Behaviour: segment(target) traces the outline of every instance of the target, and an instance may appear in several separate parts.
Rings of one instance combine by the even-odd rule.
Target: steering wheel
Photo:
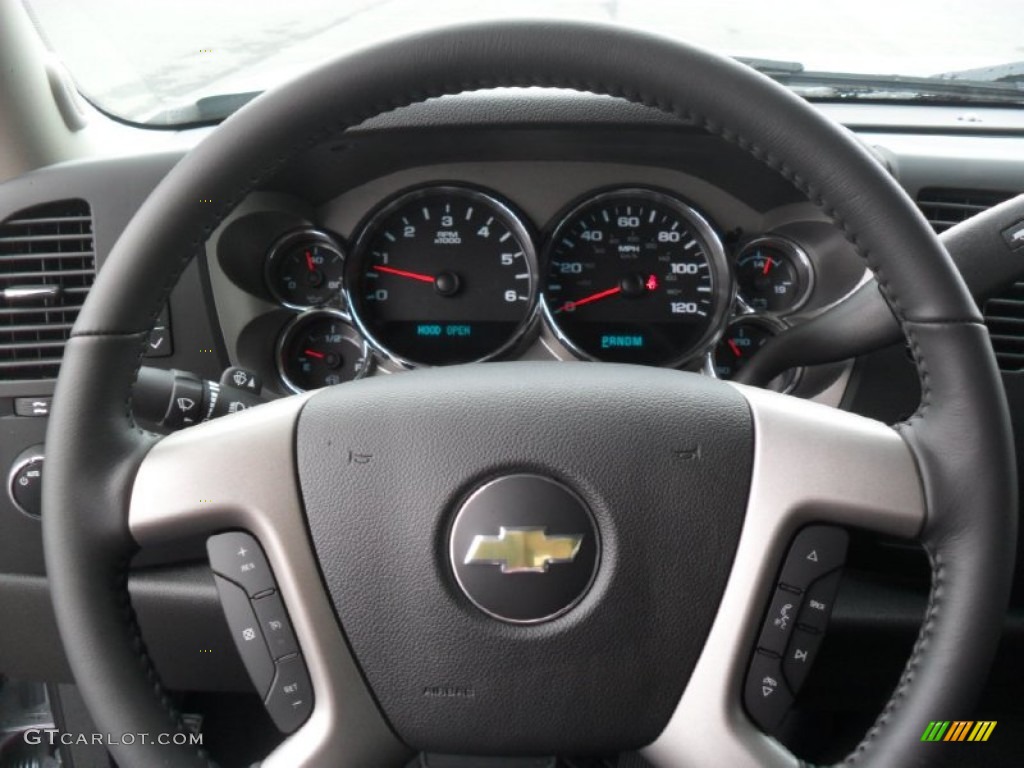
[[[904,193],[856,142],[795,95],[736,62],[666,39],[595,25],[520,22],[476,25],[421,34],[349,54],[259,98],[223,123],[168,174],[125,230],[99,274],[67,346],[49,424],[43,527],[48,577],[58,624],[73,674],[99,730],[117,735],[184,732],[146,653],[126,589],[128,559],[141,546],[233,530],[249,531],[262,548],[295,631],[315,698],[311,714],[264,762],[267,767],[396,765],[410,749],[465,754],[605,753],[638,749],[655,765],[793,766],[798,759],[750,722],[740,697],[760,622],[793,534],[813,523],[864,529],[919,541],[930,556],[933,584],[919,639],[890,700],[849,761],[873,765],[908,766],[935,762],[934,745],[919,740],[929,721],[965,717],[991,662],[1008,598],[1016,538],[1016,486],[1007,406],[984,327],[948,256]],[[831,216],[875,273],[913,351],[924,395],[918,412],[895,427],[789,397],[675,371],[591,363],[495,363],[423,370],[355,382],[277,401],[160,439],[134,424],[130,394],[148,330],[184,267],[238,202],[299,154],[378,113],[435,96],[501,86],[544,86],[595,92],[657,107],[734,143],[782,175]],[[525,570],[575,558],[591,571],[566,595],[552,599],[560,564],[519,590],[512,555],[486,571],[490,586],[463,591],[461,535],[472,535],[473,548],[529,517],[549,556]],[[111,750],[123,767],[207,765],[206,753],[133,737]],[[503,622],[476,608],[503,585],[531,621]],[[563,511],[575,509],[579,537],[545,536]]]

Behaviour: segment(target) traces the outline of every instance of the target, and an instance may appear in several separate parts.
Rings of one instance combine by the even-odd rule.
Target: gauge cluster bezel
[[[422,198],[452,194],[460,200],[477,200],[500,213],[502,225],[514,234],[529,270],[529,291],[519,284],[527,308],[512,334],[486,353],[465,362],[519,358],[601,360],[575,342],[551,311],[553,299],[546,290],[554,242],[564,226],[583,211],[617,197],[615,204],[646,204],[644,222],[652,202],[669,208],[656,208],[667,223],[678,219],[698,241],[713,276],[699,285],[711,287],[710,318],[705,331],[679,355],[664,361],[628,361],[707,373],[709,356],[732,322],[744,318],[797,322],[810,303],[818,303],[815,268],[821,266],[792,235],[788,224],[775,220],[765,232],[751,236],[757,221],[746,221],[737,230],[724,227],[673,185],[625,180],[601,186],[579,186],[574,194],[536,206],[528,198],[519,203],[523,189],[506,196],[475,180],[463,180],[456,175],[453,181],[428,181],[397,185],[374,196],[365,196],[354,215],[341,218],[327,206],[318,214],[310,208],[304,217],[293,216],[291,224],[250,224],[249,247],[261,230],[269,243],[260,262],[260,300],[268,301],[293,317],[262,332],[269,333],[267,359],[276,376],[272,377],[283,392],[302,391],[287,375],[281,355],[288,336],[305,313],[330,310],[364,341],[368,361],[387,372],[447,363],[418,358],[406,332],[404,354],[396,350],[365,321],[354,293],[363,259],[378,226],[390,215]],[[341,290],[321,304],[310,306],[276,290],[275,261],[305,238],[340,254],[343,271]],[[761,243],[783,251],[800,276],[800,296],[789,306],[778,312],[756,311],[741,297],[736,278],[736,260]],[[640,228],[630,235],[640,244],[654,243],[655,228]],[[670,260],[659,250],[658,279],[662,286]],[[693,287],[682,283],[683,296],[692,295]],[[606,314],[595,323],[611,322],[615,318]],[[256,295],[255,290],[238,282],[239,287]],[[604,279],[594,273],[595,287]],[[435,241],[421,231],[429,246]],[[645,274],[651,265],[636,268]],[[266,215],[278,215],[272,207]]]

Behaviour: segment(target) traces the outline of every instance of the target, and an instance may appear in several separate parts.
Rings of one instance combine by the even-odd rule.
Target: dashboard
[[[182,371],[216,382],[231,365],[256,374],[268,399],[368,376],[398,375],[411,368],[493,360],[623,362],[677,368],[730,379],[769,335],[814,318],[868,279],[861,258],[824,212],[747,153],[678,119],[635,105],[589,95],[508,91],[437,99],[381,116],[311,148],[242,200],[209,237],[176,286],[150,342],[145,365]],[[819,105],[856,133],[923,208],[925,190],[943,190],[938,204],[946,218],[962,196],[966,212],[1024,190],[1024,123],[1011,111],[979,110],[968,124],[957,109],[887,105]],[[179,550],[143,552],[132,580],[133,600],[154,658],[171,689],[242,693],[251,685],[236,656],[182,655],[181,648],[232,647],[201,542],[184,542]],[[877,712],[876,692],[897,679],[905,654],[886,646],[871,676],[847,662],[873,630],[911,646],[925,601],[928,569],[892,542],[855,542],[837,611],[828,685],[809,693],[864,712]],[[0,185],[0,228],[58,201],[80,201],[74,209],[97,268],[153,188],[205,132],[200,130],[155,135],[143,147],[35,171]],[[4,672],[27,679],[70,680],[53,622],[45,577],[39,521],[0,497],[0,612],[23,619],[0,635]],[[891,422],[907,416],[918,404],[918,380],[901,344],[861,359],[789,372],[771,387]],[[0,380],[0,464],[22,467],[26,456],[41,461],[54,369],[18,377],[6,369]],[[1016,421],[1024,411],[1020,374],[1008,370],[1003,377]],[[889,566],[900,573],[902,587],[880,595],[874,574]],[[1019,599],[1013,606],[1013,650],[1020,651]],[[41,404],[39,414],[18,411],[21,402]],[[59,343],[38,335],[27,343]]]
[[[279,392],[299,392],[366,376],[418,367],[504,359],[580,360],[666,366],[730,379],[770,336],[821,311],[854,289],[865,276],[864,266],[836,229],[811,206],[794,205],[760,212],[728,191],[684,172],[627,163],[532,161],[447,163],[402,170],[358,186],[315,206],[299,196],[254,194],[213,236],[206,251],[218,314],[229,346],[235,348],[239,364],[257,372]],[[842,378],[843,366],[821,371],[791,371],[770,384],[774,389],[818,396]]]
[[[208,238],[175,287],[152,335],[144,362],[147,367],[186,371],[213,383],[232,365],[256,373],[268,399],[360,376],[379,376],[466,359],[637,361],[730,378],[766,334],[807,321],[845,296],[867,278],[863,263],[829,217],[777,174],[731,144],[656,110],[592,95],[512,89],[437,99],[382,115],[310,148],[242,200]],[[51,270],[64,287],[60,306],[5,311],[0,460],[7,469],[40,460],[58,353],[89,281],[148,194],[209,128],[178,132],[133,132],[133,141],[102,155],[33,171],[0,185],[0,221],[4,262],[19,270],[4,286],[25,284],[23,264]],[[946,224],[1020,191],[1024,170],[1024,127],[1014,110],[975,110],[966,124],[957,108],[886,105],[818,105],[834,119],[848,126],[923,207],[927,195]],[[917,406],[918,381],[902,347],[858,360],[805,368],[772,386],[891,422],[904,418]],[[7,493],[0,501],[0,561],[17,577],[44,575],[39,519],[22,513]],[[1021,395],[1020,377],[1009,369],[1003,380],[1012,403]],[[224,677],[224,669],[210,669],[186,682],[202,687]],[[448,297],[436,286],[445,271],[464,283]],[[418,274],[432,282],[380,271],[380,266]],[[486,238],[479,232],[493,214],[499,227]],[[40,261],[42,251],[68,250],[59,260]],[[32,321],[31,334],[19,333],[22,316]]]

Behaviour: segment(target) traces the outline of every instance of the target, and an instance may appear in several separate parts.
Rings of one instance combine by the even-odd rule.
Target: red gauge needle
[[[570,311],[580,306],[590,303],[621,293],[622,289],[621,286],[619,286],[598,292],[576,301],[566,301],[558,311]]]
[[[726,341],[728,345],[737,358],[742,357],[742,352],[740,347],[736,343],[732,338]]]
[[[323,359],[327,356],[323,353],[319,352],[309,349],[304,350],[304,354],[310,357],[317,359]]]
[[[765,263],[762,272],[763,275],[767,275],[769,271],[772,267],[774,263],[770,257],[765,260]]]
[[[386,266],[376,265],[370,269],[375,271],[430,283],[435,283],[435,278],[429,275],[404,270]]]
[[[307,267],[310,272],[315,272],[315,267],[311,253],[308,249],[305,253],[305,258]]]

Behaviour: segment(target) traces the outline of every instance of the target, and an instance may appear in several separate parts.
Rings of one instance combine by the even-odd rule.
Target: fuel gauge
[[[746,244],[740,252],[734,264],[739,298],[754,312],[773,314],[787,314],[799,308],[806,302],[813,284],[814,275],[811,263],[806,253],[792,241],[775,235],[756,239]]]
[[[299,315],[285,327],[278,345],[278,365],[282,383],[290,390],[297,393],[341,383],[362,377],[368,372],[371,361],[369,350],[363,339],[352,326],[348,316],[338,310],[310,310]]]

